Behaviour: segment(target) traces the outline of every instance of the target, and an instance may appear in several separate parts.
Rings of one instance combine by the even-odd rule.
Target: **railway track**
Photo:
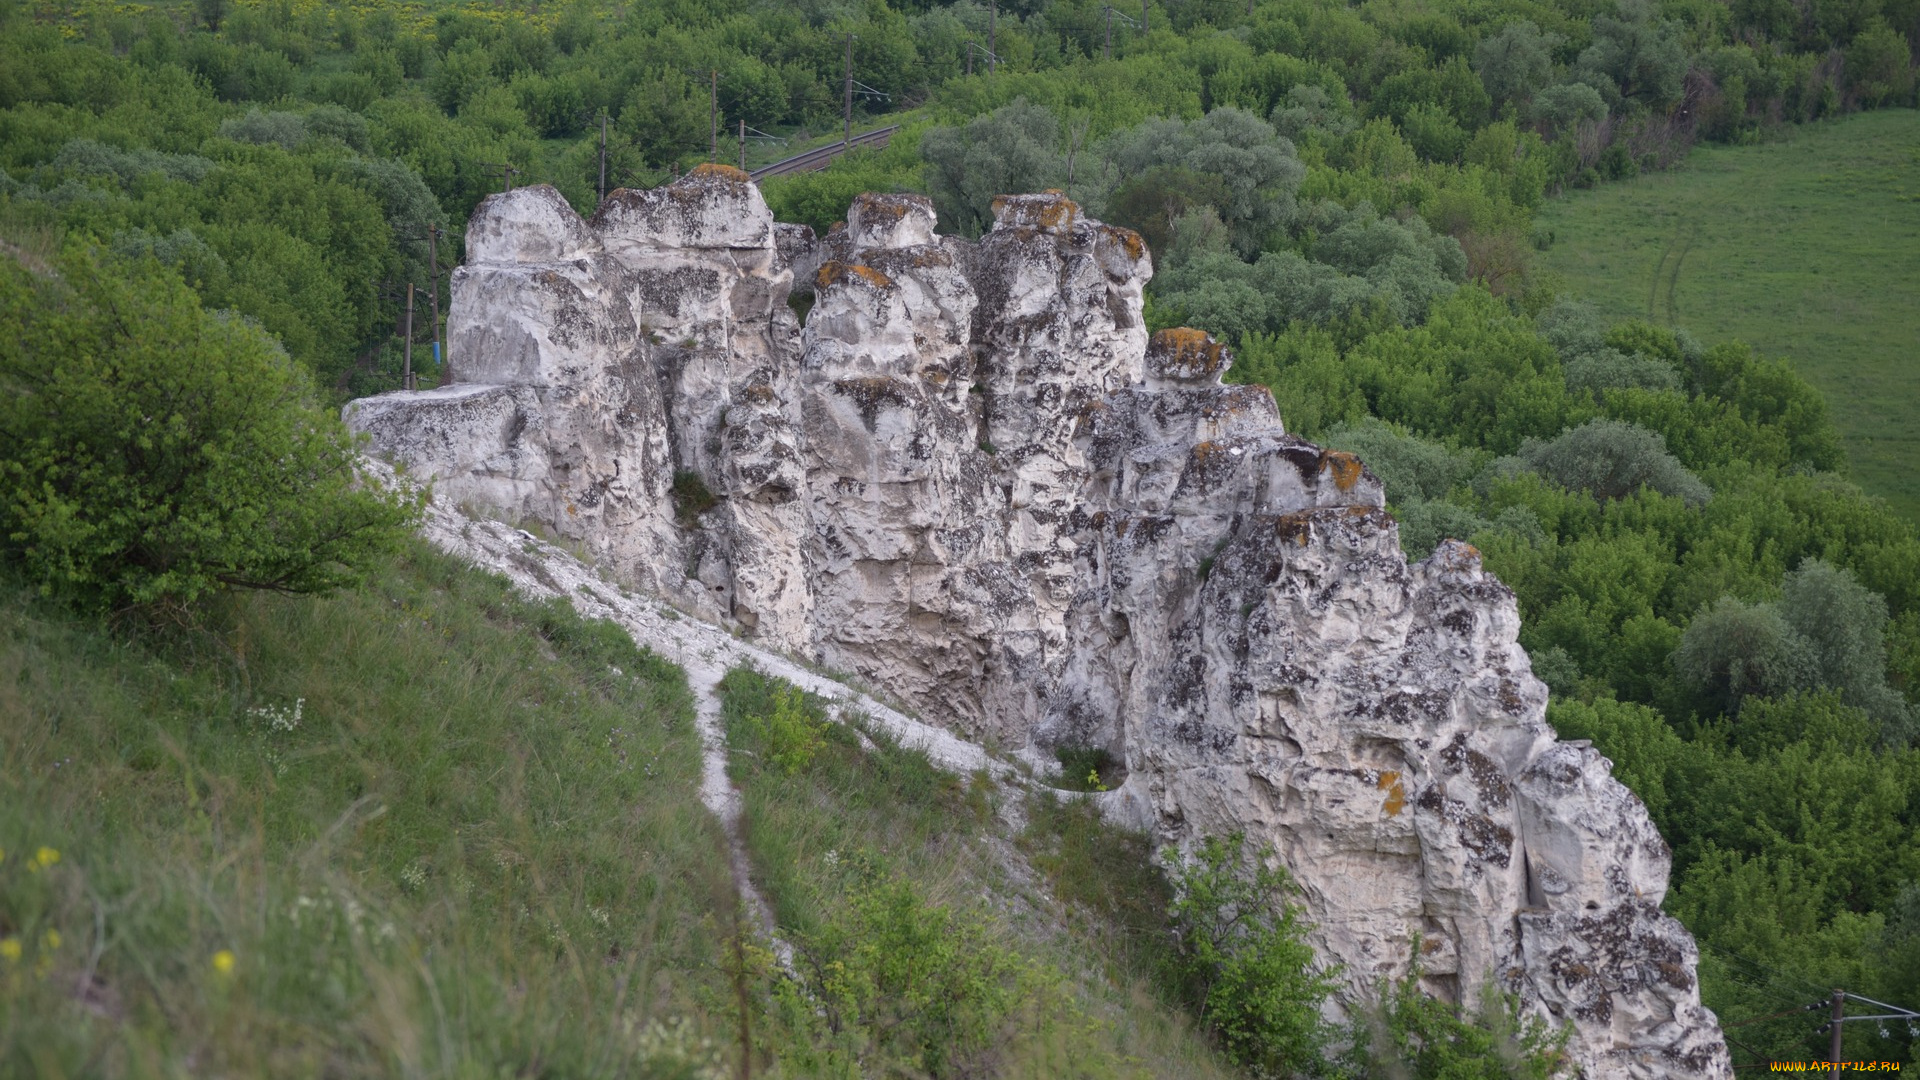
[[[816,170],[824,168],[848,147],[847,143],[836,142],[768,165],[753,171],[749,174],[752,180],[759,181],[769,177]],[[899,128],[897,124],[856,135],[851,140],[850,147],[884,147]]]

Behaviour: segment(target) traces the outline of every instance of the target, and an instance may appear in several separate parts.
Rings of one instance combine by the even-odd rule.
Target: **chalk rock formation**
[[[1519,646],[1515,598],[1457,541],[1410,567],[1376,479],[1359,460],[1288,436],[1267,390],[1221,383],[1230,355],[1199,331],[1146,332],[1140,313],[1151,261],[1138,235],[1091,220],[1059,194],[1003,197],[981,241],[937,236],[931,204],[916,195],[863,195],[828,237],[776,222],[743,173],[709,165],[661,190],[615,192],[589,223],[543,186],[487,198],[468,229],[468,262],[453,277],[449,386],[353,402],[346,417],[380,452],[435,482],[436,498],[543,525],[586,547],[617,575],[774,646],[859,674],[953,729],[1012,748],[1105,747],[1127,770],[1105,808],[1176,843],[1238,830],[1275,851],[1301,886],[1321,957],[1341,966],[1350,1005],[1409,970],[1417,943],[1427,990],[1470,1003],[1489,981],[1553,1022],[1571,1024],[1573,1062],[1590,1078],[1731,1076],[1717,1020],[1699,1005],[1693,940],[1661,910],[1670,854],[1639,803],[1589,745],[1559,742],[1545,722],[1546,693]],[[812,300],[803,325],[788,301]]]

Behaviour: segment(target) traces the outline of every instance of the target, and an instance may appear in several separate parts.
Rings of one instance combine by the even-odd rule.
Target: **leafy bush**
[[[1300,909],[1286,898],[1292,883],[1283,868],[1268,865],[1268,852],[1247,858],[1243,834],[1206,838],[1173,872],[1175,896],[1167,915],[1177,941],[1175,982],[1222,1044],[1230,1058],[1258,1076],[1284,1076],[1312,1070],[1319,1062],[1325,1038],[1317,1009],[1336,984],[1328,973],[1316,972]]]
[[[1361,1026],[1353,1055],[1370,1073],[1419,1080],[1548,1080],[1559,1072],[1564,1060],[1562,1051],[1571,1028],[1555,1031],[1537,1018],[1521,1018],[1517,1000],[1499,994],[1489,979],[1477,1018],[1468,1018],[1456,1007],[1427,995],[1420,988],[1420,939],[1415,938],[1413,968],[1386,993],[1377,1013]]]
[[[1677,675],[1710,697],[1718,708],[1734,712],[1748,696],[1773,696],[1811,684],[1816,668],[1806,642],[1788,624],[1772,604],[1749,604],[1733,597],[1723,597],[1691,620],[1672,659]]]
[[[1317,438],[1324,445],[1356,453],[1381,480],[1390,503],[1443,498],[1455,485],[1469,479],[1475,467],[1475,455],[1432,440],[1420,438],[1394,425],[1370,417],[1362,422],[1337,424]]]
[[[6,494],[0,504],[0,551],[43,591],[90,610],[187,603],[222,588],[265,589],[288,593],[325,592],[357,581],[371,557],[395,544],[414,512],[407,498],[364,481],[348,434],[337,420],[313,407],[311,383],[264,332],[235,318],[203,311],[190,290],[154,264],[135,265],[126,279],[88,254],[63,257],[58,278],[41,278],[8,259],[0,269],[0,464]]]
[[[1171,224],[1165,217],[1158,223],[1147,219],[1173,205],[1172,217],[1203,204],[1211,207],[1227,227],[1234,251],[1245,258],[1257,253],[1268,236],[1294,216],[1294,194],[1306,172],[1289,144],[1260,116],[1232,107],[1220,107],[1193,121],[1173,119],[1151,121],[1112,136],[1100,149],[1109,174],[1120,182],[1104,211],[1114,222],[1149,231]]]
[[[988,923],[979,915],[926,900],[911,881],[883,870],[870,855],[842,856],[840,914],[815,934],[794,942],[798,978],[777,978],[772,989],[781,1061],[800,1075],[933,1076],[973,1075],[1024,1010],[1043,1027],[1047,1023],[1053,980],[1033,963],[996,941]]]
[[[1561,35],[1543,32],[1531,21],[1519,20],[1480,40],[1474,48],[1474,65],[1492,101],[1497,105],[1508,103],[1524,104],[1531,99],[1535,91],[1546,85],[1553,73],[1552,52],[1565,42]]]
[[[825,744],[829,726],[822,705],[804,692],[788,684],[747,673],[728,674],[729,692],[736,693],[750,678],[757,683],[751,704],[741,710],[728,730],[729,740],[735,746],[757,756],[768,767],[790,776],[805,771]]]

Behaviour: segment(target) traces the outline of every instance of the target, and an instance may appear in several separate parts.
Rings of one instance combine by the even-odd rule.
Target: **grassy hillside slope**
[[[1023,793],[1003,787],[981,773],[968,778],[941,771],[922,751],[900,745],[853,714],[834,724],[822,702],[749,668],[735,668],[722,683],[732,778],[743,796],[743,830],[756,881],[769,900],[780,936],[795,947],[794,969],[812,991],[776,979],[759,1046],[779,1076],[920,1076],[1225,1078],[1239,1075],[1197,1031],[1165,982],[1173,944],[1166,917],[1172,889],[1156,863],[1150,839],[1106,825],[1092,805],[1039,788]]]
[[[1699,146],[1682,169],[1568,195],[1542,207],[1539,226],[1555,238],[1541,262],[1566,276],[1568,294],[1591,300],[1611,316],[1644,318],[1688,329],[1709,342],[1737,337],[1767,354],[1785,356],[1828,397],[1859,482],[1912,518],[1920,520],[1920,476],[1911,467],[1920,454],[1920,112],[1898,108],[1787,130],[1780,141],[1746,147]]]
[[[686,684],[678,669],[638,650],[621,630],[517,599],[506,585],[418,546],[380,570],[370,586],[320,601],[240,596],[216,609],[206,629],[114,632],[44,607],[14,588],[0,597],[0,1076],[687,1075],[713,1053],[699,1044],[711,1011],[728,1000],[715,962],[734,910],[719,827],[696,798],[700,758]]]
[[[765,939],[741,920],[720,825],[698,799],[701,753],[686,676],[610,623],[584,620],[562,601],[529,602],[511,585],[414,541],[361,588],[320,599],[223,595],[186,626],[100,622],[71,615],[10,584],[0,591],[0,1076],[606,1076],[708,1080],[740,1072],[771,1076],[918,1075],[1233,1077],[1164,984],[1169,890],[1146,839],[1107,827],[1092,808],[949,773],[874,729],[808,721],[801,759],[772,756],[750,737],[733,749],[754,872],[800,965],[844,961],[848,978],[826,980],[820,1000],[782,976]],[[743,669],[728,678],[727,710],[735,739],[777,684]]]

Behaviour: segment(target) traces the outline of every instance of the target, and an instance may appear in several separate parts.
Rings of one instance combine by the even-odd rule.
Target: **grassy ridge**
[[[1542,207],[1539,229],[1555,238],[1542,263],[1566,277],[1567,293],[1593,301],[1611,316],[1644,318],[1686,328],[1708,341],[1738,338],[1769,354],[1784,356],[1829,398],[1859,483],[1920,521],[1920,475],[1911,467],[1920,456],[1920,111],[1889,109],[1790,130],[1780,141],[1754,147],[1697,147],[1684,168],[1570,195]]]
[[[685,678],[609,624],[586,624],[563,606],[522,602],[505,584],[416,545],[363,588],[320,601],[245,595],[222,602],[203,628],[117,633],[45,608],[17,590],[0,595],[0,1075],[14,1076],[683,1075],[715,1054],[701,1042],[709,1009],[725,1009],[725,986],[714,965],[733,910],[718,828],[696,798],[700,757]]]

